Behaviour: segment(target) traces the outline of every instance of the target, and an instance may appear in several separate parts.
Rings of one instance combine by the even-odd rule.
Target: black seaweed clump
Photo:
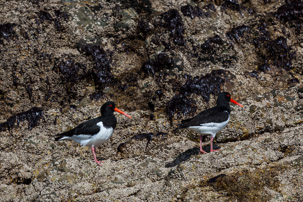
[[[11,130],[14,126],[14,125],[17,120],[17,124],[19,127],[19,123],[24,121],[27,120],[28,122],[28,129],[30,129],[30,131],[33,127],[37,126],[40,119],[43,118],[43,111],[42,109],[37,107],[34,107],[29,110],[24,112],[19,113],[8,118],[6,122],[2,123],[0,123],[0,131],[5,131],[6,129]]]
[[[203,99],[208,102],[211,94],[216,95],[220,92],[220,87],[224,84],[225,80],[224,78],[226,75],[226,71],[222,70],[215,70],[210,73],[200,77],[195,77],[193,78],[189,76],[187,80],[183,86],[179,90],[180,93],[174,96],[166,105],[166,113],[168,116],[171,123],[172,123],[172,118],[176,112],[179,117],[181,114],[185,115],[196,112],[197,107],[195,101],[188,96],[193,93],[202,96]]]
[[[53,18],[49,12],[45,11],[39,11],[37,14],[38,17],[37,22],[38,23],[43,23],[45,21],[53,21]]]
[[[65,29],[63,25],[62,26],[62,21],[67,21],[69,20],[69,16],[67,12],[59,10],[55,10],[54,12],[56,17],[54,20],[54,25],[57,31],[64,31]]]
[[[0,44],[4,43],[2,39],[6,39],[7,40],[12,37],[16,36],[16,32],[14,31],[14,27],[17,25],[13,23],[8,23],[4,24],[0,24]]]
[[[151,27],[149,23],[146,19],[140,19],[138,22],[137,28],[138,36],[140,39],[144,39],[145,41],[146,36],[151,33],[152,28]]]
[[[234,41],[238,42],[240,41],[240,37],[241,39],[244,35],[244,33],[249,31],[251,29],[247,26],[243,25],[241,26],[239,26],[235,28],[232,28],[232,30],[226,33],[226,36],[231,40],[236,40]]]
[[[86,66],[80,63],[75,62],[71,59],[66,59],[68,60],[63,60],[57,63],[54,68],[58,70],[61,73],[63,82],[73,82],[83,79],[81,78],[85,78],[86,74],[85,69],[86,71]],[[78,71],[82,70],[82,72],[81,73]]]
[[[291,47],[287,46],[287,39],[281,36],[274,40],[270,39],[264,40],[263,41],[264,37],[259,38],[255,40],[255,44],[258,56],[260,57],[261,63],[258,68],[258,69],[262,71],[266,71],[270,70],[270,65],[271,65],[288,70],[292,69],[292,59],[294,58],[295,52],[292,51]]]
[[[220,76],[224,76],[226,74],[224,70],[215,70],[210,73],[203,76],[199,77],[198,76],[193,78],[189,77],[185,84],[181,87],[181,93],[185,95],[188,95],[192,93],[202,96],[204,100],[208,102],[210,98],[210,94],[214,94],[215,95],[219,93],[221,85],[224,84],[225,80]]]
[[[203,15],[207,17],[209,17],[211,14],[211,12],[216,12],[216,8],[215,8],[214,4],[210,3],[202,7],[203,11]]]
[[[208,61],[213,62],[211,63],[216,64],[220,61],[224,67],[229,67],[232,63],[232,62],[237,60],[236,55],[236,53],[232,45],[221,39],[221,37],[217,35],[214,36],[209,38],[201,45],[201,51],[199,56],[199,60],[203,62]],[[226,54],[226,53],[230,53],[231,54]]]
[[[170,57],[165,53],[159,53],[155,58],[155,59],[150,60],[144,63],[143,64],[141,68],[147,75],[153,75],[157,72],[159,72],[162,70],[169,69],[173,69],[175,66],[173,59]]]
[[[120,2],[123,6],[125,8],[132,8],[136,10],[136,12],[140,14],[140,13],[144,13],[151,14],[152,12],[152,6],[149,0],[120,0]]]
[[[235,11],[241,12],[241,7],[237,0],[225,0],[222,5],[221,4],[223,10],[226,10],[227,8]]]
[[[111,83],[114,79],[112,74],[111,73],[110,60],[109,60],[107,55],[103,48],[102,49],[99,45],[93,44],[86,44],[82,42],[81,41],[78,45],[78,47],[79,51],[92,58],[95,64],[92,73],[93,79],[94,77],[95,84],[99,85],[101,89],[102,88]]]
[[[160,89],[159,89],[155,91],[155,93],[158,97],[160,99],[160,101],[163,95],[163,91]]]
[[[201,14],[203,14],[201,9],[197,6],[194,7],[190,5],[186,5],[181,7],[181,12],[182,12],[184,16],[191,17],[189,18],[194,19],[195,17],[199,17],[203,15]]]
[[[287,44],[287,39],[281,36],[275,39],[272,39],[270,34],[267,28],[270,22],[261,21],[256,27],[252,26],[248,27],[244,25],[234,28],[230,31],[226,33],[227,37],[232,40],[235,40],[236,42],[240,42],[241,38],[245,38],[245,42],[252,43],[255,47],[256,53],[258,57],[258,70],[265,72],[270,70],[272,65],[278,68],[283,68],[287,70],[292,69],[292,61],[294,57],[295,53]]]
[[[182,94],[177,94],[179,95],[175,95],[166,105],[166,113],[168,116],[171,123],[172,123],[172,119],[175,113],[177,113],[179,117],[181,115],[179,114],[187,115],[187,114],[196,112],[197,107],[196,106],[196,102],[192,99],[191,99],[186,96]]]
[[[184,45],[185,43],[183,34],[184,32],[184,27],[181,16],[180,16],[179,12],[175,9],[170,9],[170,10],[162,14],[161,16],[164,21],[163,26],[167,28],[170,32],[171,37],[172,37],[175,44],[178,45]]]
[[[298,35],[299,34],[303,24],[303,1],[299,0],[294,0],[290,1],[286,1],[286,4],[279,7],[275,14],[274,14],[276,18],[285,23],[289,23],[290,26],[295,28],[295,29]]]
[[[68,13],[64,11],[56,10],[54,11],[55,17],[51,17],[53,16],[47,11],[42,10],[37,13],[36,23],[37,22],[39,24],[44,23],[46,21],[53,22],[55,27],[57,31],[64,31],[64,26],[62,25],[62,21],[68,21],[69,17]]]

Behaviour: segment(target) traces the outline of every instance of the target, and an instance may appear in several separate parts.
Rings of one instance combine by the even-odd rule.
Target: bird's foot
[[[100,167],[102,162],[103,164],[103,161],[101,161],[101,162],[96,159],[95,160],[95,161]]]
[[[202,149],[202,151],[200,148],[200,153],[203,154],[207,154],[207,152]]]
[[[219,150],[221,149],[211,149],[210,152],[220,151]]]

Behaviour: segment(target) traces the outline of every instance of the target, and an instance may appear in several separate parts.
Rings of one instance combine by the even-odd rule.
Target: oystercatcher
[[[211,141],[210,139],[211,148],[210,152],[216,151],[218,151],[213,149],[213,140],[218,132],[222,130],[228,123],[230,119],[230,113],[231,109],[229,103],[230,102],[231,102],[240,106],[243,107],[243,106],[231,98],[231,94],[227,92],[223,92],[218,95],[217,104],[215,107],[206,110],[201,112],[196,116],[190,119],[184,120],[181,123],[178,128],[188,128],[197,132],[201,134],[200,137],[200,152],[203,153],[207,153],[202,148],[202,134],[206,134],[211,135]]]
[[[115,107],[115,103],[109,101],[102,105],[101,109],[100,107],[101,116],[87,121],[82,123],[73,129],[63,133],[57,135],[55,139],[56,141],[65,140],[72,140],[78,143],[83,146],[87,146],[91,147],[95,162],[99,165],[102,164],[97,160],[95,152],[95,147],[100,145],[108,140],[111,136],[116,126],[117,122],[116,118],[113,112],[115,111],[120,113],[124,115],[129,118],[132,117]]]

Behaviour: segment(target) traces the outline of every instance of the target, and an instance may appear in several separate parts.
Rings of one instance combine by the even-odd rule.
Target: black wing
[[[75,128],[74,133],[75,134],[81,134],[90,135],[94,135],[99,132],[100,128],[97,124],[97,123],[101,121],[99,116],[99,118],[92,119],[82,123]]]
[[[196,116],[190,119],[183,120],[180,125],[179,128],[186,128],[192,126],[198,126],[202,124],[212,122],[216,123],[223,122],[227,120],[229,116],[229,112],[223,107],[214,107],[203,111]]]
[[[100,123],[100,117],[93,119],[87,121],[80,124],[76,127],[75,128],[63,133],[57,135],[55,140],[59,140],[61,138],[65,136],[71,136],[81,134],[89,135],[93,135],[99,132],[100,128],[97,124],[99,121]]]

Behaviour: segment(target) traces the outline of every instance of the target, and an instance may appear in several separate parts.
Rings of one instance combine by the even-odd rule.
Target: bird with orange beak
[[[178,128],[187,128],[192,130],[200,134],[200,152],[203,153],[207,153],[202,148],[202,134],[211,135],[211,139],[210,141],[211,145],[210,152],[217,151],[213,149],[213,141],[217,133],[223,129],[228,123],[230,119],[230,113],[231,109],[229,103],[230,102],[231,102],[242,107],[244,107],[243,106],[231,98],[231,94],[227,92],[223,92],[218,95],[217,101],[217,105],[214,107],[201,112],[199,114],[192,118],[188,119],[182,121]]]
[[[100,109],[101,113],[101,116],[87,121],[82,123],[76,127],[66,132],[57,135],[55,139],[56,141],[67,140],[72,140],[78,143],[83,146],[87,146],[91,147],[95,162],[99,165],[101,165],[100,161],[97,160],[95,152],[95,148],[105,142],[111,137],[116,126],[117,122],[114,112],[117,112],[122,114],[129,118],[132,118],[128,114],[115,107],[115,103],[110,101],[102,105]]]

